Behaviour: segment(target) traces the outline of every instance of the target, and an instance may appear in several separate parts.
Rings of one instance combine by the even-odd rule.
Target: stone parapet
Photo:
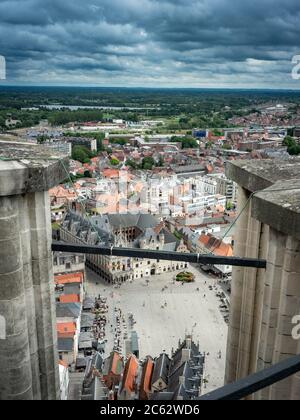
[[[68,167],[68,158],[55,154],[50,150],[43,146],[37,145],[32,145],[16,142],[16,143],[0,141],[0,169],[1,173],[0,192],[0,196],[8,196],[33,192],[38,192],[47,191],[58,184],[67,177],[65,168]]]
[[[4,317],[6,326],[5,338],[0,340],[0,400],[53,400],[59,398],[59,388],[58,367],[53,268],[52,264],[50,203],[48,190],[67,177],[64,167],[68,169],[68,159],[63,156],[54,155],[42,146],[31,146],[20,143],[10,143],[0,142],[0,316]]]
[[[290,158],[292,159],[278,160],[273,160],[269,159],[265,160],[246,160],[230,162],[227,162],[226,167],[226,176],[251,193],[263,190],[273,185],[279,181],[289,181],[295,179],[300,178],[300,158]]]
[[[300,342],[292,337],[293,317],[300,314],[300,158],[281,161],[268,160],[231,162],[227,164],[227,176],[239,184],[239,209],[244,211],[237,224],[235,252],[236,256],[265,258],[267,262],[267,270],[245,269],[235,269],[233,273],[231,310],[227,353],[226,382],[231,382],[268,367],[288,357],[299,354]],[[258,393],[250,398],[257,399],[300,399],[300,374],[290,378]]]

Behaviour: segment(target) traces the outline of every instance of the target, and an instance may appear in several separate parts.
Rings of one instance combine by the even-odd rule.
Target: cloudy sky
[[[0,0],[0,54],[7,59],[7,84],[46,84],[118,86],[177,87],[246,87],[291,88],[300,89],[300,80],[293,80],[291,76],[293,55],[300,55],[300,0]]]

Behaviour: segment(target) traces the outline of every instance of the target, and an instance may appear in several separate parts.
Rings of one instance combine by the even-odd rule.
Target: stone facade
[[[50,400],[59,399],[59,385],[57,349],[53,271],[52,266],[50,204],[48,190],[64,178],[59,157],[48,157],[44,148],[16,143],[1,143],[0,148],[0,316],[5,318],[6,330],[4,339],[0,338],[0,400]]]
[[[260,270],[239,267],[234,269],[232,283],[231,311],[227,355],[226,382],[229,383],[270,366],[287,358],[300,353],[300,341],[292,338],[293,318],[300,314],[300,159],[290,159],[290,161],[249,161],[229,163],[227,167],[227,176],[239,184],[238,208],[243,211],[237,223],[237,227],[234,254],[240,257],[262,258],[267,260],[267,270]],[[266,389],[250,397],[251,399],[266,400],[300,400],[300,374],[297,374]]]
[[[86,273],[85,272],[85,255],[78,254],[74,254],[74,255],[68,253],[56,252],[53,256],[53,265],[54,275],[61,274],[80,272]]]
[[[77,213],[69,212],[66,216],[61,228],[61,239],[67,242],[96,245],[97,244],[119,247],[169,251],[188,252],[187,248],[183,241],[179,241],[170,233],[160,221],[151,215],[146,214],[130,215],[132,214],[116,215],[95,216],[91,218],[91,223],[84,219]],[[86,259],[87,265],[108,282],[114,284],[136,279],[149,278],[153,275],[157,275],[183,269],[187,267],[187,263],[158,260],[153,260],[125,257],[124,258],[101,255],[87,255]]]

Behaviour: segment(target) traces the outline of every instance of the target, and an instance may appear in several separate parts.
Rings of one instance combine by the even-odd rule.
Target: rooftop
[[[82,283],[83,279],[83,273],[81,272],[78,272],[74,273],[60,275],[56,275],[55,278],[55,284],[61,284],[59,285],[67,284],[78,283]]]
[[[67,322],[59,323],[59,321],[56,325],[57,332],[60,338],[64,338],[73,337],[75,333],[76,329],[76,324],[73,322]]]
[[[132,355],[127,361],[123,375],[123,379],[121,389],[121,391],[125,390],[130,393],[131,392],[133,392],[135,384],[135,381],[139,364],[138,365],[138,361],[135,356]]]

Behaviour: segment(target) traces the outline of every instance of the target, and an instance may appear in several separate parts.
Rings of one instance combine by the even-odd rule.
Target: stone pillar
[[[5,318],[6,324],[6,338],[0,341],[0,400],[9,399],[33,399],[33,382],[32,377],[28,327],[24,278],[23,273],[22,246],[20,235],[19,216],[19,197],[0,197],[0,314]]]
[[[27,323],[28,328],[31,363],[31,367],[33,384],[33,394],[37,400],[41,399],[40,378],[38,348],[36,325],[36,313],[34,291],[33,285],[32,270],[31,247],[27,245],[31,243],[31,222],[28,207],[28,202],[27,198],[19,197],[19,224],[22,246],[23,268],[23,275],[25,291]]]
[[[250,365],[253,364],[252,355],[257,346],[257,337],[259,332],[253,318],[260,319],[260,305],[261,291],[257,286],[258,270],[252,268],[234,267],[233,271],[232,284],[230,322],[227,349],[227,359],[225,379],[228,384],[240,378],[248,375],[250,369]],[[261,246],[262,227],[260,223],[251,217],[252,201],[249,201],[250,195],[249,191],[239,187],[239,192],[238,209],[244,209],[237,223],[235,238],[235,256],[241,257],[258,258],[265,258],[265,250]]]
[[[26,151],[32,157],[23,160],[24,146],[17,143],[0,143],[0,317],[4,317],[6,325],[5,340],[0,336],[0,400],[52,400],[59,399],[59,384],[56,329],[54,283],[51,246],[51,217],[48,190],[59,183],[66,175],[60,161],[62,156],[46,156],[46,149],[36,146],[26,146]],[[3,155],[10,160],[1,161]],[[67,159],[63,165],[68,164]]]
[[[226,370],[225,379],[228,384],[236,380],[236,376],[238,361],[238,353],[240,338],[241,321],[242,309],[243,289],[245,272],[245,268],[241,267],[233,267],[231,299],[230,326],[228,333],[227,356]],[[248,199],[249,199],[249,193],[239,186],[238,201],[238,208],[240,209],[245,208],[245,210],[238,221],[236,226],[235,255],[239,257],[245,256],[246,252],[247,236],[247,231],[249,216],[249,208],[245,207]]]
[[[292,318],[300,314],[300,161],[292,158],[291,161],[257,161],[236,162],[228,164],[227,173],[229,177],[239,184],[239,210],[241,211],[250,192],[255,193],[239,220],[236,231],[235,256],[267,259],[267,270],[245,269],[235,269],[233,273],[230,322],[228,340],[226,375],[226,382],[229,383],[271,366],[285,359],[300,353],[300,340],[295,340],[292,335],[293,325]],[[249,399],[268,400],[300,400],[300,373],[248,397]]]
[[[32,276],[32,281],[34,293],[35,309],[35,315],[37,320],[36,327],[39,365],[41,386],[41,399],[56,398],[57,366],[57,337],[56,328],[55,293],[51,246],[52,240],[50,206],[49,196],[47,192],[39,192],[32,194],[28,194],[28,209],[31,226],[31,242]]]

